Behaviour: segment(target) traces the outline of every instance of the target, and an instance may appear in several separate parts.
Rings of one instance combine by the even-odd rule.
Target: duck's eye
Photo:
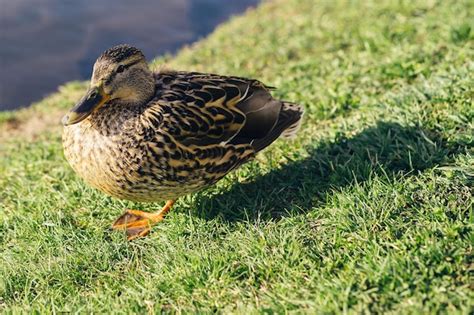
[[[98,94],[97,91],[93,91],[89,96],[89,100],[90,99],[96,98]]]
[[[123,65],[119,65],[116,71],[117,73],[121,73],[125,70],[125,66]]]

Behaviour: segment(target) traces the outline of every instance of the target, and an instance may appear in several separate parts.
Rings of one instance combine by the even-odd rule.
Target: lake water
[[[173,53],[183,45],[191,43],[208,34],[219,24],[233,15],[238,14],[257,4],[260,0],[95,0],[0,0],[0,110],[14,109],[25,106],[56,90],[57,86],[67,81],[89,79],[94,61],[104,50],[116,44],[127,43],[142,49],[149,60],[156,56],[169,52]]]

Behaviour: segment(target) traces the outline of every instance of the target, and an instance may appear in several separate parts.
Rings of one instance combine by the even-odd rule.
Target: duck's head
[[[133,105],[145,103],[151,99],[155,92],[153,75],[149,68],[143,53],[137,48],[126,45],[118,45],[107,50],[97,59],[94,65],[90,86],[84,97],[64,116],[62,121],[65,126],[74,124],[82,121],[107,102],[122,103]]]

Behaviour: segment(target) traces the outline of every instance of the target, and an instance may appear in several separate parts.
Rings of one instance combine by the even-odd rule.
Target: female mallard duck
[[[64,128],[63,141],[65,155],[72,168],[90,185],[114,197],[147,202],[168,200],[165,206],[155,214],[129,209],[113,223],[113,228],[126,230],[129,239],[146,235],[150,229],[150,225],[161,221],[178,197],[201,189],[215,183],[232,170],[253,158],[256,154],[281,136],[288,137],[295,134],[301,122],[303,109],[295,104],[273,99],[267,86],[256,80],[192,72],[150,71],[144,56],[140,50],[127,45],[119,45],[104,52],[95,62],[89,90],[79,102],[63,119]]]

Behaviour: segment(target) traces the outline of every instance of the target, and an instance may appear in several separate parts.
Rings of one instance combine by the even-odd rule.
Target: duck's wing
[[[259,151],[271,143],[301,118],[302,111],[285,111],[285,103],[272,98],[269,87],[256,80],[242,78],[192,72],[168,72],[157,74],[157,102],[160,106],[163,117],[160,129],[166,132],[176,141],[186,146],[233,145],[242,144],[252,145],[255,151]]]

